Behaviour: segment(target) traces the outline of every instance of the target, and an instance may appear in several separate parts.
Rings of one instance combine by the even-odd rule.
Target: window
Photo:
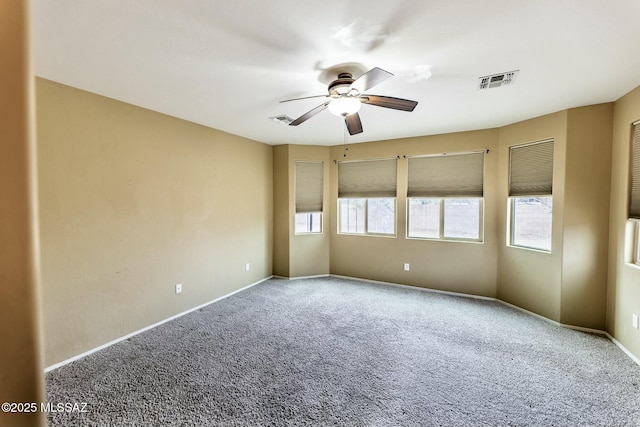
[[[344,162],[338,163],[338,232],[344,234],[379,235],[395,235],[396,211],[396,189],[397,159],[392,159]]]
[[[295,234],[316,233],[322,233],[322,212],[313,212],[311,213],[296,213],[295,218]]]
[[[366,204],[366,199],[340,199],[339,201],[340,233],[361,234],[365,234],[365,220],[366,216],[365,212]]]
[[[339,199],[340,233],[351,234],[384,234],[395,235],[395,198],[370,198],[368,199]]]
[[[296,161],[295,164],[295,234],[322,233],[323,190],[323,162]]]
[[[441,239],[446,240],[462,240],[481,241],[482,198],[409,198],[408,224],[408,237],[413,238]]]
[[[640,265],[640,122],[636,122],[634,125],[632,140],[632,148],[631,163],[630,167],[631,171],[631,190],[629,206],[629,218],[635,220],[635,229],[633,246],[634,250],[633,263]]]
[[[512,225],[511,244],[515,246],[538,249],[547,251],[551,250],[552,196],[545,196],[543,197],[515,197],[511,198],[511,221]]]
[[[409,158],[408,167],[408,218],[407,237],[414,238],[453,240],[482,241],[484,152],[474,152]]]
[[[513,246],[550,252],[552,240],[552,218],[553,146],[553,140],[549,140],[530,144],[510,147],[509,222],[509,245]]]

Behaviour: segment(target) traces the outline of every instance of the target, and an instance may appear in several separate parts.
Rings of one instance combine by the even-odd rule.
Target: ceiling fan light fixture
[[[361,106],[361,102],[358,98],[347,96],[342,96],[332,100],[328,106],[329,111],[334,115],[342,117],[353,114],[359,111]]]

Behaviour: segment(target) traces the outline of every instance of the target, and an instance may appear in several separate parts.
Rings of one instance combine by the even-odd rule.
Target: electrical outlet
[[[410,271],[410,264],[408,263],[404,263],[404,271]]]
[[[637,329],[639,328],[639,319],[637,314],[633,314],[632,317],[632,326]]]
[[[245,266],[245,271],[248,271],[246,272],[250,271],[250,263],[246,263]]]
[[[175,287],[175,293],[178,294],[182,293],[182,284],[176,284]]]

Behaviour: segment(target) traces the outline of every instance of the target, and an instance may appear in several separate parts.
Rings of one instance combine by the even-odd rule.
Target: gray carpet
[[[331,278],[290,281],[273,279],[46,374],[48,402],[87,402],[86,413],[49,413],[48,421],[52,426],[177,425],[234,426],[486,426],[640,426],[640,368],[606,338],[562,328],[494,302],[341,279]]]

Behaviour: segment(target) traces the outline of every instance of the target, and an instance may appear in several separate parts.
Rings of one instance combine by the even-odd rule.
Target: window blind
[[[448,196],[469,197],[483,197],[484,152],[477,153],[452,154],[422,157],[409,157],[408,162],[408,197],[444,197]]]
[[[363,161],[342,162],[338,163],[338,198],[351,198],[392,197],[396,197],[397,159],[391,159]]]
[[[295,199],[296,213],[322,212],[323,207],[323,162],[299,161],[295,161]]]
[[[510,150],[510,173],[509,196],[534,195],[552,195],[553,173],[553,155],[554,145],[553,140],[543,141],[543,142],[511,147]]]
[[[632,146],[631,183],[631,192],[629,212],[629,217],[632,218],[640,219],[640,124],[635,124],[633,134]]]

